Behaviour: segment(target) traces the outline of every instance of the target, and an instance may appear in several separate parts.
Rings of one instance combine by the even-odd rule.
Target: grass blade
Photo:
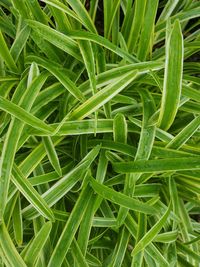
[[[45,217],[50,220],[54,221],[54,218],[53,213],[45,201],[33,187],[29,182],[23,175],[17,167],[17,166],[14,165],[13,172],[13,176],[12,180],[13,182],[19,190],[30,202],[34,207],[40,213]]]
[[[75,185],[83,176],[89,167],[98,155],[101,146],[97,146],[89,152],[77,166],[68,173],[60,180],[52,186],[49,190],[45,192],[42,196],[49,206],[51,206],[57,202]],[[31,218],[37,214],[33,208],[32,206],[28,206],[28,207],[24,209],[24,216],[28,218]]]
[[[1,109],[7,112],[18,119],[22,121],[22,122],[31,126],[34,128],[44,131],[44,132],[49,134],[53,132],[54,130],[55,129],[45,123],[22,108],[8,100],[4,99],[5,98],[0,97],[0,109]]]
[[[126,120],[124,116],[124,115],[119,113],[119,114],[116,115],[113,122],[113,131],[114,141],[117,142],[126,144],[127,140],[127,125]]]
[[[48,267],[59,266],[57,267],[61,266],[65,256],[72,242],[79,225],[84,214],[84,212],[90,200],[92,193],[92,192],[91,188],[87,185],[82,191],[78,200],[75,205],[71,214],[65,226],[57,244],[54,250],[49,262]]]
[[[57,173],[58,173],[59,176],[62,176],[62,172],[59,161],[57,154],[52,141],[51,138],[52,137],[46,136],[48,137],[43,137],[43,141],[46,151],[47,155],[49,159],[49,160]]]
[[[140,61],[135,57],[131,55],[122,49],[121,49],[107,39],[99,35],[93,33],[80,31],[73,31],[69,33],[69,35],[72,39],[81,40],[86,40],[99,44],[99,45],[104,47],[118,55],[126,60],[131,63],[136,63]]]
[[[31,242],[31,243],[23,256],[23,258],[27,265],[31,267],[34,266],[48,238],[52,228],[52,223],[50,222],[48,222],[43,225],[43,226]]]
[[[200,105],[198,53],[200,49],[199,25],[200,9],[198,1],[192,0],[120,0],[103,1],[99,0],[0,0],[0,7],[0,266],[69,267],[74,266],[153,267],[198,266],[200,246],[198,235],[200,231],[199,217],[200,139]]]
[[[30,57],[30,61],[34,61],[33,60],[40,66],[41,66],[53,74],[66,89],[76,98],[82,102],[86,99],[85,98],[81,92],[76,86],[68,77],[68,76],[63,73],[63,71],[58,68],[54,66],[52,66],[52,62],[49,62],[41,58],[35,57]],[[29,58],[26,59],[29,60]]]
[[[12,98],[12,102],[7,100],[0,96],[0,107],[2,103],[8,112],[9,108],[13,114],[18,116],[21,115],[20,117],[23,121],[21,122],[13,118],[9,126],[9,130],[8,130],[2,152],[2,158],[0,166],[0,175],[2,179],[0,181],[0,193],[1,191],[0,197],[1,201],[0,202],[0,216],[4,215],[3,214],[7,199],[7,195],[12,167],[13,164],[18,142],[22,131],[24,126],[23,122],[24,120],[24,114],[28,116],[27,120],[31,119],[30,118],[30,114],[26,110],[30,110],[36,97],[38,92],[41,88],[46,80],[47,76],[44,74],[35,79],[32,85],[28,89],[30,90],[25,91],[26,88],[25,83],[26,79],[23,79],[19,84]],[[24,109],[17,105],[19,103]],[[21,114],[18,114],[20,110]]]
[[[70,120],[78,120],[82,119],[86,117],[90,114],[95,111],[106,103],[120,92],[134,80],[138,73],[134,71],[127,74],[121,79],[112,84],[107,86],[90,98],[84,103],[71,113],[70,118]]]
[[[17,35],[14,42],[11,47],[10,52],[10,53],[13,58],[14,62],[18,62],[17,61],[23,49],[26,44],[28,38],[30,34],[30,30],[29,27],[25,26]]]
[[[157,223],[141,238],[134,248],[132,252],[132,256],[134,256],[142,250],[144,250],[147,245],[152,242],[155,237],[160,230],[161,230],[164,224],[165,224],[168,217],[170,213],[171,209],[171,202],[167,210]]]
[[[167,159],[149,160],[147,161],[143,160],[135,162],[127,162],[113,163],[114,170],[117,172],[124,173],[134,172],[137,173],[142,172],[140,173],[157,172],[173,171],[188,170],[200,170],[200,159],[197,157],[191,157],[187,158],[173,158]]]
[[[18,73],[18,69],[12,56],[11,55],[4,38],[2,33],[0,30],[0,54],[3,59],[10,70],[15,73]]]
[[[85,258],[82,253],[80,248],[76,240],[77,239],[74,239],[71,245],[72,251],[73,256],[76,262],[79,266],[85,267],[89,267],[89,266]]]
[[[164,85],[161,105],[161,109],[158,121],[158,124],[160,128],[165,130],[169,129],[173,122],[177,112],[179,104],[181,92],[182,84],[181,86],[182,80],[183,58],[183,39],[179,20],[175,21],[175,22],[166,44],[166,55],[165,68]]]
[[[78,17],[79,17],[84,26],[90,31],[95,33],[97,32],[94,24],[90,16],[84,7],[84,5],[80,2],[82,1],[72,0],[67,0],[67,1],[74,11],[76,12],[77,16]]]
[[[141,32],[140,40],[138,46],[138,50],[137,55],[139,60],[144,61],[149,53],[151,54],[152,47],[150,47],[151,41],[152,35],[153,37],[154,25],[155,19],[158,6],[158,0],[151,0],[153,1],[147,0],[146,8],[146,12],[144,18],[143,24]]]
[[[192,135],[197,131],[200,126],[200,116],[198,116],[192,121],[178,134],[170,141],[166,147],[169,148],[178,149],[185,144]]]
[[[68,36],[64,34],[43,24],[39,22],[30,20],[27,20],[27,24],[38,34],[43,38],[49,42],[62,50],[72,56],[79,60],[81,60],[81,58],[77,43]]]
[[[11,267],[27,267],[27,266],[23,260],[20,256],[15,247],[11,239],[4,223],[5,222],[1,222],[0,227],[0,236],[1,248],[4,254],[5,256],[6,254],[6,259]]]
[[[14,230],[15,238],[16,241],[19,246],[22,245],[23,241],[23,226],[22,222],[21,205],[20,194],[18,194],[18,197],[16,202],[15,207],[13,211],[12,220],[13,218],[13,226]]]
[[[79,40],[78,42],[83,59],[85,64],[89,79],[90,79],[91,86],[93,94],[96,93],[96,85],[95,68],[94,55],[91,43],[89,41],[83,40]]]
[[[121,235],[119,236],[119,240],[117,244],[116,245],[115,250],[112,256],[112,261],[110,265],[109,263],[109,267],[118,267],[122,266],[123,261],[127,248],[130,236],[130,234],[127,228],[123,227],[122,232],[121,230]]]
[[[131,209],[131,210],[140,211],[140,212],[149,214],[150,213],[155,213],[156,211],[154,208],[147,204],[137,200],[133,198],[131,198],[119,192],[114,191],[114,190],[109,188],[106,186],[99,183],[93,179],[90,180],[92,181],[90,181],[93,188],[99,195],[111,201],[112,202],[124,207]]]
[[[140,31],[143,23],[145,11],[146,5],[147,0],[142,1],[136,0],[135,3],[135,7],[134,16],[131,27],[129,35],[128,43],[127,45],[128,49],[130,52],[131,53],[135,52],[135,47],[137,43]]]

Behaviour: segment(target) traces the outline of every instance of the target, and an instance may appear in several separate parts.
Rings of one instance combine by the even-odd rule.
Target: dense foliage
[[[0,196],[0,266],[17,267],[102,266],[106,267],[175,266],[199,266],[200,262],[200,181],[200,64],[198,60],[200,48],[200,2],[196,0],[90,0],[0,0]]]

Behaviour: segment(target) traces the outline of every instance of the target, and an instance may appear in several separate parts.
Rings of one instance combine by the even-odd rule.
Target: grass
[[[1,0],[0,5],[0,193],[0,266],[15,267],[67,267],[71,266],[90,267],[106,267],[199,266],[200,262],[200,127],[200,90],[199,66],[200,36],[199,28],[200,2],[193,0],[114,0],[110,1],[58,0],[27,1],[21,0]]]

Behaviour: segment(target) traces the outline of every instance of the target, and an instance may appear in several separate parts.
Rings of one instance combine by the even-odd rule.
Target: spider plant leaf
[[[183,58],[183,38],[180,25],[180,21],[176,20],[167,40],[166,41],[166,55],[165,68],[164,81],[162,98],[160,114],[158,120],[158,124],[161,129],[168,130],[172,124],[177,113],[180,100],[182,85],[182,80]]]

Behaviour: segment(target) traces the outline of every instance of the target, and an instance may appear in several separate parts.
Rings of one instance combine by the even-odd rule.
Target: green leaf
[[[2,33],[0,30],[0,55],[5,62],[8,67],[12,72],[17,73],[18,73],[18,69],[10,52],[8,48]]]
[[[78,42],[83,59],[90,81],[93,94],[96,93],[96,85],[95,68],[94,55],[91,43],[89,41],[85,40],[79,40]]]
[[[78,265],[81,266],[85,267],[89,267],[88,263],[87,262],[87,261],[82,253],[80,248],[76,240],[77,239],[74,239],[71,245],[72,253],[75,260]]]
[[[46,151],[48,157],[52,165],[60,177],[62,174],[62,172],[59,161],[56,151],[54,147],[54,145],[51,139],[51,137],[47,136],[48,137],[43,137],[43,141]]]
[[[123,227],[123,228],[120,234],[118,242],[116,245],[114,252],[112,256],[112,260],[110,264],[107,266],[112,267],[118,267],[122,266],[122,261],[123,263],[124,258],[127,248],[130,236],[130,234],[127,228]]]
[[[147,92],[149,91],[142,91],[140,92],[143,103],[143,111],[144,113],[142,125],[142,129],[141,131],[139,143],[137,151],[135,158],[135,160],[147,160],[150,156],[153,145],[154,140],[155,136],[156,127],[154,126],[148,125],[149,120],[151,116],[155,113],[155,104],[153,99],[149,93]]]
[[[200,170],[200,159],[197,157],[192,157],[186,158],[182,157],[184,158],[174,158],[166,159],[148,160],[144,160],[133,162],[126,162],[114,163],[112,164],[115,171],[121,173],[127,173],[132,172],[139,173],[160,172],[172,171],[189,170]]]
[[[99,207],[101,202],[99,200],[99,203],[97,197],[93,195],[91,198],[91,200],[86,209],[85,215],[80,225],[79,230],[77,241],[78,244],[81,251],[84,256],[86,255],[87,249],[88,244],[92,228],[93,219],[95,212]],[[97,203],[99,204],[96,204]]]
[[[57,202],[78,182],[83,176],[93,161],[94,161],[98,154],[101,146],[97,146],[88,153],[77,166],[68,173],[48,190],[42,195],[43,198],[47,203],[50,206],[54,205]],[[29,206],[23,210],[24,214],[25,217],[30,218],[31,218],[37,214],[33,208],[32,206]]]
[[[45,123],[22,108],[13,103],[12,102],[1,97],[0,98],[0,109],[1,109],[7,112],[16,118],[22,121],[22,122],[31,126],[34,128],[44,131],[46,133],[51,134],[54,130],[55,129]]]
[[[39,65],[41,66],[53,74],[66,89],[76,98],[82,102],[83,102],[85,98],[81,92],[76,86],[68,77],[68,76],[63,73],[62,69],[57,68],[59,67],[52,66],[51,62],[49,62],[40,58],[32,56],[29,58],[27,58],[27,60],[34,61]]]
[[[22,245],[23,241],[23,225],[22,220],[21,207],[21,203],[20,194],[18,194],[18,197],[14,208],[12,217],[13,221],[13,227],[16,241],[19,246]]]
[[[36,21],[30,20],[26,20],[27,24],[38,34],[43,38],[49,42],[62,50],[72,56],[79,60],[81,60],[81,58],[77,43],[68,36],[64,34],[41,23]]]
[[[178,236],[178,231],[176,230],[174,231],[162,233],[157,235],[153,241],[156,242],[164,243],[168,243],[176,241]]]
[[[30,90],[25,91],[25,85],[26,79],[23,79],[19,84],[13,96],[12,100],[13,102],[7,100],[0,96],[0,109],[3,105],[6,111],[10,111],[15,117],[15,115],[22,119],[22,122],[18,121],[17,119],[13,118],[9,126],[9,129],[7,133],[2,152],[2,156],[0,166],[0,175],[2,179],[0,181],[0,216],[4,215],[3,214],[7,199],[7,196],[12,167],[19,139],[24,126],[24,121],[25,117],[28,122],[32,122],[30,118],[32,116],[35,120],[41,124],[40,120],[34,117],[30,113],[26,112],[29,111],[39,91],[43,85],[47,78],[46,73],[37,77],[28,89]],[[42,122],[42,126],[44,124],[46,129],[46,124]],[[21,106],[21,107],[17,105],[18,102]]]
[[[38,212],[48,219],[54,221],[54,218],[53,213],[45,201],[33,187],[29,182],[23,175],[17,167],[18,166],[14,165],[13,170],[13,175],[12,180],[13,182],[19,190],[27,199],[34,207]]]
[[[138,74],[144,74],[149,72],[149,69],[155,70],[159,70],[163,68],[163,63],[161,62],[154,62],[150,61],[152,62],[144,62],[140,63],[130,64],[124,66],[120,66],[116,68],[112,68],[111,70],[108,70],[98,74],[96,78],[97,78],[97,88],[101,88],[101,87],[106,85],[113,81],[113,79],[121,77],[129,71],[138,70]],[[89,84],[90,84],[89,81],[87,81],[82,84],[79,87],[81,91],[85,91],[88,90]]]
[[[137,55],[139,60],[144,61],[147,57],[147,55],[152,53],[151,40],[154,33],[154,26],[156,15],[157,10],[159,1],[157,0],[147,0],[146,8],[142,27],[141,32],[140,40],[139,41]]]
[[[33,62],[30,67],[30,70],[28,76],[27,84],[28,88],[30,86],[34,79],[40,75],[40,71],[38,65],[34,62]]]
[[[137,75],[137,72],[133,71],[134,72],[129,72],[128,74],[124,75],[124,77],[119,80],[116,81],[112,84],[107,86],[101,90],[93,96],[86,101],[71,113],[70,117],[70,120],[78,120],[82,119],[86,117],[109,101],[110,100],[125,88],[134,80]]]
[[[36,176],[31,177],[30,176],[29,181],[33,186],[47,183],[53,181],[58,180],[60,177],[56,171],[51,171],[53,172],[50,172]],[[62,172],[63,174],[67,174],[72,168],[73,166],[73,162],[69,162],[69,164],[67,164],[63,169],[62,167]]]
[[[135,63],[140,61],[135,57],[131,55],[122,49],[121,49],[107,39],[99,35],[95,34],[91,32],[81,31],[73,31],[69,33],[69,35],[72,39],[81,40],[86,40],[91,41],[100,45],[104,47],[123,58],[124,58],[130,63]]]
[[[106,186],[99,183],[93,179],[92,178],[90,182],[94,190],[101,196],[109,200],[114,203],[132,210],[139,211],[143,213],[148,213],[146,214],[152,213],[156,213],[156,210],[152,207],[146,203],[144,203],[133,198],[127,196],[121,193],[109,188]]]
[[[169,265],[165,258],[164,257],[160,252],[155,246],[153,243],[151,243],[146,247],[144,252],[145,252],[153,258],[159,264],[157,265],[169,267]],[[133,218],[130,214],[127,214],[126,221],[125,219],[125,224],[127,228],[133,237],[136,238],[137,229],[137,225]]]
[[[181,252],[185,254],[185,253],[189,256],[193,258],[198,264],[200,260],[200,258],[199,254],[196,253],[189,248],[185,245],[180,243],[181,242],[177,242],[177,247]]]
[[[11,239],[11,238],[3,221],[1,221],[0,226],[0,235],[1,249],[6,257],[6,259],[11,267],[28,267],[20,256]]]
[[[11,2],[14,8],[16,8],[20,14],[23,18],[27,18],[28,16],[28,9],[25,3],[25,0],[12,0]]]
[[[143,236],[135,246],[132,252],[132,256],[134,256],[141,251],[144,250],[147,245],[152,242],[155,237],[159,232],[162,228],[163,226],[166,222],[171,210],[171,202],[167,210],[157,223]]]
[[[171,21],[173,22],[178,19],[179,20],[182,22],[188,21],[190,19],[199,17],[200,9],[200,7],[195,7],[197,8],[192,8],[188,10],[183,10],[180,12],[171,17]],[[166,27],[166,21],[165,21],[158,23],[156,26],[155,31],[158,32],[164,30]]]
[[[169,0],[163,9],[161,14],[160,15],[157,23],[158,25],[158,22],[165,21],[168,19],[176,7],[179,1],[180,0]]]
[[[59,267],[84,266],[153,267],[198,266],[200,245],[198,235],[200,228],[198,221],[199,210],[200,178],[199,142],[200,136],[200,88],[198,53],[200,51],[199,22],[200,12],[199,1],[189,0],[180,1],[176,0],[121,0],[104,1],[86,0],[0,0],[0,80],[0,267],[10,266]],[[173,206],[164,222],[164,217],[170,200]]]
[[[168,130],[172,124],[175,118],[178,108],[180,100],[182,84],[182,80],[183,58],[183,38],[180,25],[180,21],[176,20],[167,40],[166,41],[166,57],[165,66],[164,83],[160,113],[158,121],[158,124],[161,129]]]
[[[144,17],[146,5],[147,0],[142,1],[138,0],[136,0],[135,3],[134,17],[133,18],[130,31],[127,45],[130,52],[131,53],[135,52],[135,47],[137,43],[140,32],[144,19]]]
[[[122,143],[126,144],[127,140],[127,125],[126,120],[123,114],[118,113],[115,117],[113,123],[113,129],[114,141],[121,143]]]
[[[12,56],[14,61],[17,62],[18,59],[22,51],[25,46],[27,41],[30,34],[30,28],[26,26],[17,34],[17,35],[14,41],[14,42],[11,47],[10,52],[11,56]]]
[[[23,258],[26,264],[31,267],[34,266],[35,266],[36,261],[37,261],[40,254],[48,238],[52,228],[52,223],[50,222],[48,222],[43,225],[43,226],[31,242],[23,256]]]
[[[33,0],[31,1],[30,1],[26,3],[29,8],[30,9],[33,16],[36,20],[37,21],[39,21],[45,24],[49,24],[48,23],[49,18],[48,17],[45,13],[40,5],[37,0]]]
[[[97,32],[94,24],[91,18],[81,2],[82,1],[72,0],[67,0],[67,4],[68,2],[69,4],[76,13],[78,17],[79,17],[81,21],[88,30],[95,33]]]
[[[168,143],[166,147],[169,148],[178,149],[184,145],[189,139],[198,129],[200,126],[200,116],[198,116],[192,121],[179,133]]]
[[[66,1],[71,5],[72,9],[76,12],[76,14],[69,8],[65,5],[56,0],[41,0],[46,3],[47,3],[52,6],[58,9],[59,9],[67,14],[77,20],[81,23],[89,30],[92,32],[96,32],[96,29],[94,24],[91,18],[88,13],[85,9],[82,3],[78,1],[74,1],[68,0]]]
[[[84,213],[85,210],[90,200],[92,195],[92,190],[87,184],[84,189],[82,191],[77,202],[76,203],[70,216],[65,226],[54,250],[49,262],[48,267],[59,266],[57,267],[61,266],[65,256],[68,251],[71,244],[73,240],[74,236],[83,217]]]

